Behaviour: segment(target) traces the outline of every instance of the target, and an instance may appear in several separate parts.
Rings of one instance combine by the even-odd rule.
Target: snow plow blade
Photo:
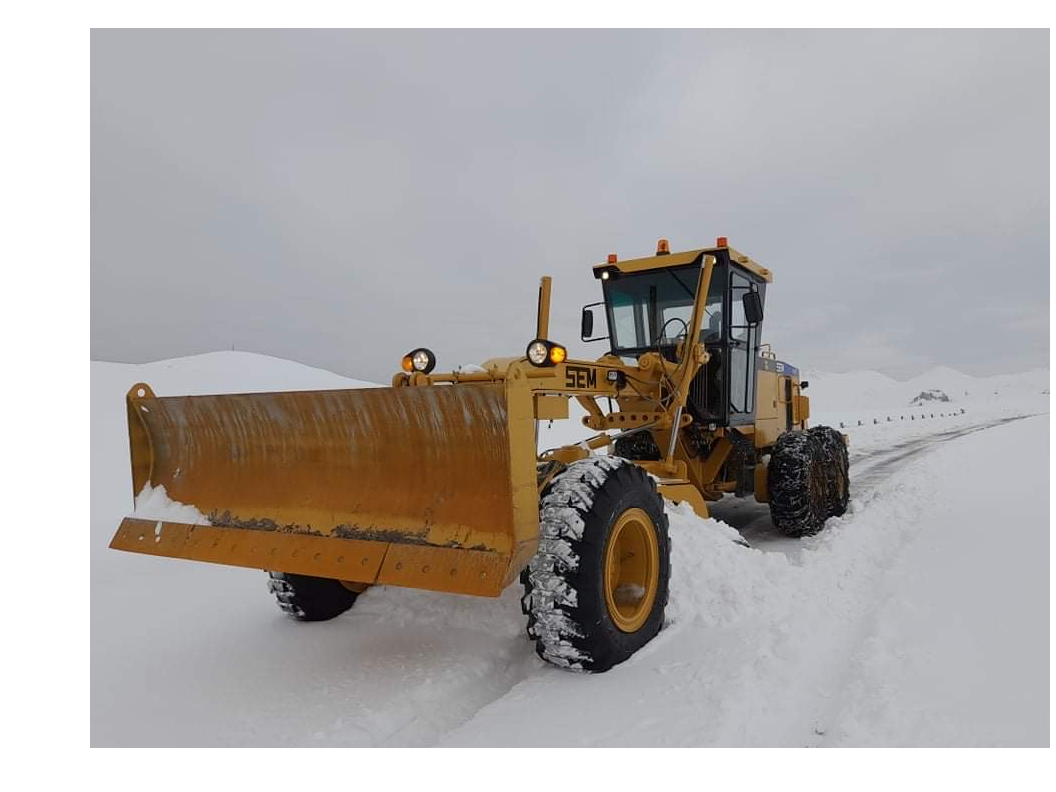
[[[206,519],[191,523],[186,516],[135,514],[124,519],[109,546],[132,552],[332,578],[354,583],[390,585],[496,597],[534,554],[539,539],[532,412],[509,409],[504,383],[159,398],[142,382],[128,391],[127,404],[134,494],[163,486],[170,500],[195,507]]]

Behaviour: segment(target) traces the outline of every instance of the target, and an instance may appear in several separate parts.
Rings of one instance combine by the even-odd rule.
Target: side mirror
[[[801,390],[806,390],[809,386],[809,381],[802,381],[799,386]]]
[[[581,340],[586,341],[591,338],[593,331],[593,311],[589,306],[582,309],[581,324]]]
[[[581,341],[588,342],[606,340],[608,336],[596,338],[591,337],[594,329],[594,322],[593,307],[604,305],[603,301],[584,306],[582,310],[581,321]]]
[[[758,291],[749,291],[744,294],[742,300],[745,315],[747,322],[751,325],[758,325],[763,319],[763,306],[761,297]]]

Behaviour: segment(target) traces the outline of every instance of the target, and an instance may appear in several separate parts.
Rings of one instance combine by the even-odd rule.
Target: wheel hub
[[[632,508],[622,513],[613,528],[606,547],[603,585],[609,616],[621,632],[633,633],[642,627],[652,610],[656,595],[659,577],[659,550],[655,527],[649,515],[640,508]]]

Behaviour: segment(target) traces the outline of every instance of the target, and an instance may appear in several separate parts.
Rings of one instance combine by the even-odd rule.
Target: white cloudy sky
[[[143,361],[233,347],[285,357],[367,379],[388,380],[404,351],[422,344],[435,349],[443,367],[521,352],[533,333],[537,277],[555,276],[552,338],[568,342],[573,354],[596,356],[603,350],[578,343],[579,306],[599,298],[589,267],[613,251],[627,258],[650,253],[661,235],[677,250],[708,245],[720,234],[774,271],[763,334],[782,358],[804,367],[828,370],[874,368],[903,377],[943,363],[981,374],[1048,365],[1049,134],[1048,31],[700,31],[666,32],[94,31],[92,35],[92,190],[91,351],[94,359]]]

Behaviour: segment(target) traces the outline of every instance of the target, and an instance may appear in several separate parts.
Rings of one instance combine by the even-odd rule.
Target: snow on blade
[[[135,498],[135,507],[131,516],[136,518],[159,521],[159,527],[155,530],[156,540],[160,537],[160,525],[162,521],[167,522],[201,525],[207,526],[211,524],[206,516],[192,505],[185,504],[172,500],[168,497],[164,484],[154,487],[148,483]]]

